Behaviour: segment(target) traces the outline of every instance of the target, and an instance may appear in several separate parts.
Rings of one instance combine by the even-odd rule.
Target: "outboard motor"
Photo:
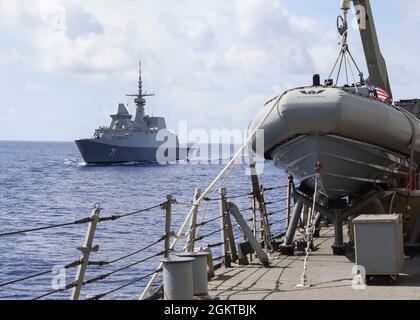
[[[320,79],[320,75],[318,74],[314,74],[313,77],[313,86],[320,86],[321,84]]]

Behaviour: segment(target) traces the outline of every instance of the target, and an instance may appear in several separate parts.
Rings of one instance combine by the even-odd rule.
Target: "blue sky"
[[[109,123],[109,116],[120,102],[130,102],[124,95],[136,91],[137,66],[139,57],[143,60],[145,88],[158,94],[148,100],[147,113],[166,116],[170,128],[177,131],[179,121],[188,121],[190,129],[235,128],[246,128],[266,100],[286,88],[310,83],[313,72],[321,73],[323,78],[327,76],[338,53],[335,19],[339,12],[340,0],[315,1],[311,0],[182,0],[178,1],[160,0],[0,0],[0,140],[38,140],[67,141],[83,137],[90,137],[96,127]],[[371,0],[383,53],[387,61],[395,98],[420,97],[418,56],[420,51],[420,0]],[[362,69],[366,71],[358,30],[351,30],[351,48]],[[65,12],[65,19],[60,19],[60,12]]]

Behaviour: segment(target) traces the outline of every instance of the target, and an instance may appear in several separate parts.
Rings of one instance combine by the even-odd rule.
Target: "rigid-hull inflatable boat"
[[[331,200],[351,195],[362,195],[377,185],[387,188],[400,186],[408,177],[412,139],[415,151],[420,153],[420,121],[403,110],[369,96],[366,88],[344,87],[311,86],[290,90],[267,104],[251,125],[251,129],[271,109],[271,113],[260,128],[264,131],[264,156],[274,161],[277,166],[301,181],[301,183],[313,189],[314,185],[315,164],[320,161],[323,167],[319,182],[319,192]],[[420,159],[416,156],[412,159],[414,167]]]

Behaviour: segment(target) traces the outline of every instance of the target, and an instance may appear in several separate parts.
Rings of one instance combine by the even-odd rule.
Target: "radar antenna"
[[[130,97],[134,97],[140,99],[146,97],[156,96],[155,95],[154,93],[150,94],[146,92],[143,93],[143,89],[142,72],[142,65],[140,60],[139,65],[139,73],[138,90],[138,94],[128,94],[125,96]],[[137,104],[136,100],[135,98],[135,103]],[[145,101],[143,104],[144,107],[145,103]],[[138,102],[142,102],[144,101],[140,101]]]
[[[146,97],[156,96],[155,95],[154,93],[150,94],[146,92],[143,92],[142,71],[142,65],[140,60],[139,65],[139,69],[138,94],[128,94],[125,96],[130,97],[135,97],[134,101],[137,107],[135,120],[134,121],[135,125],[139,127],[145,127],[146,125],[145,120],[144,122],[145,114],[144,108],[146,104],[145,96]]]

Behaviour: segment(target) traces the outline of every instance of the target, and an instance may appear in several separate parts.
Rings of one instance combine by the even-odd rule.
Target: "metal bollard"
[[[164,300],[193,300],[193,263],[194,259],[192,258],[172,257],[174,258],[166,258],[162,260],[163,266]]]
[[[207,261],[209,254],[208,252],[187,252],[185,253],[180,253],[176,255],[184,258],[193,258],[194,260],[192,264],[193,284],[193,296],[208,296],[208,278],[207,265]]]

